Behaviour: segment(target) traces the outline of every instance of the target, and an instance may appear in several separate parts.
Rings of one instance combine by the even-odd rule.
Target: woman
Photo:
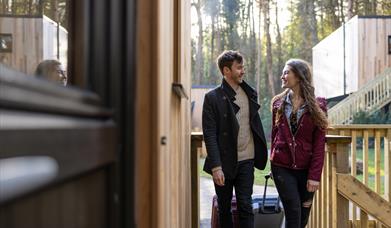
[[[64,86],[66,86],[67,82],[67,76],[63,66],[62,65],[59,61],[55,60],[45,60],[41,62],[40,62],[37,67],[35,73],[36,76],[39,77],[52,81],[57,82]]]
[[[298,228],[305,227],[307,223],[312,203],[314,193],[319,187],[324,158],[325,146],[325,132],[328,124],[326,114],[326,100],[323,98],[315,98],[311,69],[310,65],[305,61],[298,59],[292,59],[287,61],[281,76],[282,86],[286,90],[273,98],[272,103],[273,122],[272,127],[271,168],[275,183],[283,204],[286,218],[286,227],[293,228]]]

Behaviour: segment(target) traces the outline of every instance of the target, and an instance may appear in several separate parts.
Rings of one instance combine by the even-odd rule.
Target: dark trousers
[[[271,165],[271,168],[275,184],[282,202],[284,208],[285,216],[285,220],[286,228],[304,228],[308,222],[311,207],[303,207],[303,203],[306,202],[312,201],[314,194],[313,192],[308,192],[306,187],[307,181],[308,170],[295,170],[277,166]]]
[[[215,183],[215,190],[218,198],[219,214],[219,222],[221,228],[232,228],[233,224],[231,210],[231,203],[233,192],[233,187],[235,187],[235,193],[237,202],[237,206],[239,217],[239,224],[241,228],[254,228],[254,216],[252,206],[252,197],[254,178],[254,160],[246,160],[238,162],[237,173],[234,179],[225,179],[225,186],[217,186]]]

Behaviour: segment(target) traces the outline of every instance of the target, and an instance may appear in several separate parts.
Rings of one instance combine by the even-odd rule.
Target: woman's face
[[[281,79],[281,87],[285,89],[286,88],[292,89],[293,88],[298,86],[300,81],[298,77],[294,74],[289,65],[285,65],[285,66],[282,72]]]

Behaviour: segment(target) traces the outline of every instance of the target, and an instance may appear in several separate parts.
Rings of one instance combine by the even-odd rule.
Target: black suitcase
[[[260,228],[264,227],[271,228],[281,228],[284,216],[282,205],[279,198],[278,194],[273,196],[266,196],[266,192],[267,188],[268,180],[271,176],[271,174],[265,175],[265,185],[263,197],[255,195],[253,197],[254,226],[256,228]]]
[[[264,195],[252,195],[254,218],[254,228],[281,228],[282,222],[283,222],[284,214],[278,195],[266,196],[266,193],[268,180],[271,176],[270,174],[265,176],[266,181],[265,182]],[[219,228],[217,196],[215,195],[213,198],[212,206],[211,227],[214,228]],[[233,220],[233,224],[235,228],[239,228],[237,207],[235,195],[232,200],[231,207],[232,216]]]

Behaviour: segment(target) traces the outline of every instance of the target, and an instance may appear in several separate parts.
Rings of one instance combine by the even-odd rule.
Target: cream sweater
[[[236,97],[235,95],[236,100],[234,102],[241,108],[236,115],[239,125],[238,142],[238,149],[237,147],[238,155],[238,161],[241,161],[249,159],[254,159],[254,145],[253,136],[251,131],[250,122],[249,100],[244,90],[239,86],[238,90],[234,92],[236,92]]]

